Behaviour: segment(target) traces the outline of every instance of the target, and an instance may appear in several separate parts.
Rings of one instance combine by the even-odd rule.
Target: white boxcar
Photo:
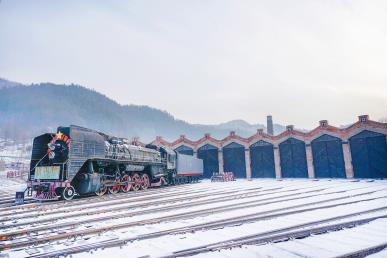
[[[186,155],[177,153],[177,167],[176,165],[177,176],[191,176],[198,177],[203,175],[203,160],[192,156],[190,155]]]

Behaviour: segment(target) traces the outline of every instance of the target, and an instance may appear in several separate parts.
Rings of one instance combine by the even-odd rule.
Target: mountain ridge
[[[193,124],[176,118],[166,111],[144,105],[123,105],[94,90],[86,88],[80,85],[73,84],[69,85],[49,83],[44,83],[27,85],[0,79],[0,129],[0,136],[14,138],[28,138],[47,131],[54,131],[57,126],[74,124],[90,128],[114,135],[128,138],[139,137],[141,141],[148,142],[152,140],[157,136],[161,136],[165,139],[171,141],[183,134],[193,140],[203,137],[205,133],[209,133],[214,137],[220,139],[226,137],[231,130],[244,137],[248,137],[255,133],[258,128],[267,128],[262,124],[252,124],[240,119],[233,120],[223,123],[213,125]],[[275,134],[284,130],[284,126],[275,124]]]
[[[0,77],[0,89],[9,87],[18,86],[23,85],[21,84],[16,82],[10,81]]]

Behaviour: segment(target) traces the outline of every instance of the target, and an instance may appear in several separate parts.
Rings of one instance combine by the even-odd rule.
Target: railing
[[[120,160],[125,160],[141,162],[161,162],[164,160],[160,157],[159,157],[156,158],[152,156],[139,155],[127,153],[119,152],[107,152],[105,155],[106,158],[108,158]]]
[[[67,165],[67,164],[69,160],[68,158],[65,162],[61,163],[54,163],[54,165],[59,165],[63,168],[61,168],[62,174],[61,172],[62,177],[62,181],[65,181],[63,180],[68,179],[68,168],[67,171],[65,166]]]
[[[35,171],[35,169],[39,164],[48,154],[48,151],[36,164],[33,169],[30,170],[30,174],[34,169]]]

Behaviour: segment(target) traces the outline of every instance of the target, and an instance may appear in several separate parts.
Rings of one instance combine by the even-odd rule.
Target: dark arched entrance
[[[204,168],[203,175],[204,178],[209,178],[212,176],[213,172],[219,172],[218,152],[218,148],[212,145],[208,144],[206,144],[198,149],[197,154],[198,158],[203,159],[203,164]]]
[[[233,142],[224,147],[223,148],[224,172],[233,172],[235,177],[242,178],[246,178],[245,152],[244,146],[240,144]]]
[[[345,168],[342,145],[342,140],[339,138],[324,134],[311,142],[312,151],[313,157],[313,161],[315,176],[317,178],[346,178]]]
[[[252,177],[255,178],[274,178],[275,176],[274,152],[273,144],[260,140],[250,146],[251,171]]]
[[[349,139],[351,151],[353,168],[354,172],[354,177],[361,178],[387,178],[387,156],[386,135],[371,131],[365,130]]]
[[[302,141],[294,138],[290,138],[283,142],[279,145],[280,153],[280,160],[282,177],[287,178],[304,178],[308,177],[306,156],[305,143]]]

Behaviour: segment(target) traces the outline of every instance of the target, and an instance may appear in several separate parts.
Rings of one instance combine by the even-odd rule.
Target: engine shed
[[[297,131],[292,125],[286,127],[286,131],[278,135],[267,134],[261,129],[257,129],[257,133],[247,138],[239,136],[233,131],[223,139],[217,139],[208,134],[196,141],[190,140],[183,135],[178,139],[172,142],[168,142],[159,136],[152,142],[172,148],[179,152],[199,157],[204,160],[204,177],[210,178],[213,172],[233,172],[238,178],[325,178],[387,178],[387,147],[386,142],[387,124],[370,120],[368,115],[360,115],[357,122],[345,128],[341,128],[330,125],[327,120],[321,120],[318,127],[308,132]]]

